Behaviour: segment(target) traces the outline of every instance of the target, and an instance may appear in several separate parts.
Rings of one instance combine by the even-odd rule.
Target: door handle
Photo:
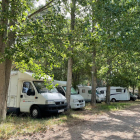
[[[38,97],[35,97],[35,99],[38,99]]]

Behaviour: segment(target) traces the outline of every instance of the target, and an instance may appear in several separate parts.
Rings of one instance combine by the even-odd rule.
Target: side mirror
[[[28,96],[35,95],[35,91],[32,91],[30,88],[27,92],[27,94]]]

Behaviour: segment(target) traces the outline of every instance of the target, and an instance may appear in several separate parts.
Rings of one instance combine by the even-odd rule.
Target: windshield
[[[72,86],[71,89],[71,95],[73,95],[78,94]],[[63,87],[66,92],[66,86],[63,86]]]
[[[130,92],[129,93],[131,96],[135,96]]]
[[[47,89],[45,84],[44,81],[35,81],[33,82],[39,94],[40,93],[57,93],[58,92],[56,88],[53,87],[52,89]]]
[[[99,93],[96,89],[96,94],[102,94],[100,93]]]

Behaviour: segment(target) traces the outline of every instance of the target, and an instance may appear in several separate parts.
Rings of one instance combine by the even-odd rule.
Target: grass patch
[[[67,118],[67,116],[65,115],[61,115],[58,119],[58,116],[54,116],[49,118],[35,119],[30,118],[32,117],[26,116],[22,117],[12,116],[7,116],[7,119],[3,122],[0,124],[0,139],[6,139],[6,140],[12,136],[16,137],[18,135],[28,135],[38,132],[44,132],[48,129],[50,129],[52,125],[56,124],[60,124],[66,122]]]
[[[87,104],[86,105],[85,109],[81,110],[72,110],[70,116],[66,116],[65,114],[55,116],[47,117],[40,119],[33,119],[29,116],[22,116],[18,117],[16,116],[12,116],[8,115],[6,120],[4,122],[0,123],[0,139],[8,140],[10,137],[15,137],[21,135],[31,135],[38,132],[45,132],[49,129],[51,129],[54,125],[67,124],[68,126],[70,125],[74,125],[80,122],[84,119],[86,113],[88,115],[93,114],[99,114],[104,112],[118,110],[123,109],[130,106],[140,104],[140,101],[136,101],[134,102],[120,102],[112,103],[109,105],[104,104],[106,103],[98,103],[94,109],[91,109],[91,107],[89,103]]]
[[[114,111],[124,109],[131,106],[140,104],[140,101],[134,101],[136,102],[132,101],[128,101],[126,102],[118,102],[112,103],[111,101],[110,105],[105,104],[104,102],[100,104],[97,103],[95,107],[92,109],[90,104],[89,103],[86,105],[86,109],[89,110],[93,111],[93,112],[98,114],[103,112],[110,111]]]
[[[53,125],[68,124],[68,126],[71,122],[75,122],[73,120],[77,121],[80,116],[77,115],[72,113],[74,111],[71,111],[71,114],[70,116],[66,116],[65,114],[59,115],[54,115],[49,117],[45,117],[41,119],[33,119],[29,116],[27,115],[23,117],[20,117],[8,115],[6,120],[0,123],[0,140],[6,140],[10,138],[11,137],[15,137],[21,135],[25,136],[35,134],[33,133],[41,132],[45,132],[53,127]]]

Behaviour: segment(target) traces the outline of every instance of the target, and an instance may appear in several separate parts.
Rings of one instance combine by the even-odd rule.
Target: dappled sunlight
[[[129,140],[133,139],[133,133],[126,133],[118,131],[115,131],[110,133],[110,131],[105,131],[107,130],[102,131],[94,132],[96,131],[89,130],[88,131],[84,131],[84,133],[82,133],[82,136],[86,139],[102,140],[117,139],[121,140],[122,139],[131,139]]]
[[[126,117],[124,116],[129,116],[134,117],[132,116],[140,115],[140,113],[132,112],[134,111],[130,111],[126,112],[128,111],[124,112],[122,109],[122,111],[118,111],[116,112],[112,112],[112,114],[116,115],[114,114],[118,114],[118,112],[119,112],[120,117],[121,116]]]
[[[75,126],[69,127],[69,128],[64,130],[61,134],[61,138],[62,140],[67,139],[89,139],[100,140],[117,139],[122,140],[127,139],[131,140],[134,139],[138,139],[140,136],[140,129],[139,131],[140,122],[137,120],[140,120],[140,115],[136,116],[134,111],[133,113],[133,109],[129,110],[128,108],[127,110],[117,111],[113,111],[106,114],[97,116],[84,121],[83,124],[81,123]],[[53,137],[53,139],[57,139],[59,136],[57,137]],[[136,108],[137,108],[138,107],[133,107]],[[138,112],[137,112],[138,114],[140,113]],[[134,109],[136,110],[138,109]]]
[[[112,139],[121,139],[119,140],[128,139],[138,139],[140,136],[140,132],[139,128],[140,124],[140,114],[139,107],[140,105],[130,106],[129,108],[125,109],[124,108],[127,106],[126,103],[122,103],[116,104],[116,103],[112,106],[116,108],[117,106],[126,105],[123,109],[123,110],[117,110],[108,111],[104,110],[107,106],[102,110],[103,114],[99,113],[102,106],[106,105],[104,104],[100,104],[94,109],[96,110],[89,110],[86,108],[82,110],[71,110],[71,112],[68,116],[63,113],[60,115],[54,115],[42,118],[43,119],[33,119],[27,115],[18,117],[14,116],[8,116],[6,121],[7,122],[0,125],[0,129],[2,133],[0,133],[3,137],[7,138],[12,135],[13,137],[9,140],[11,140],[15,139],[18,135],[18,138],[25,138],[31,140],[36,138],[37,139],[41,138],[43,140],[48,139],[52,139],[63,140],[70,139],[74,140],[76,139],[80,140],[85,139],[105,140]],[[110,108],[112,105],[111,103]]]

